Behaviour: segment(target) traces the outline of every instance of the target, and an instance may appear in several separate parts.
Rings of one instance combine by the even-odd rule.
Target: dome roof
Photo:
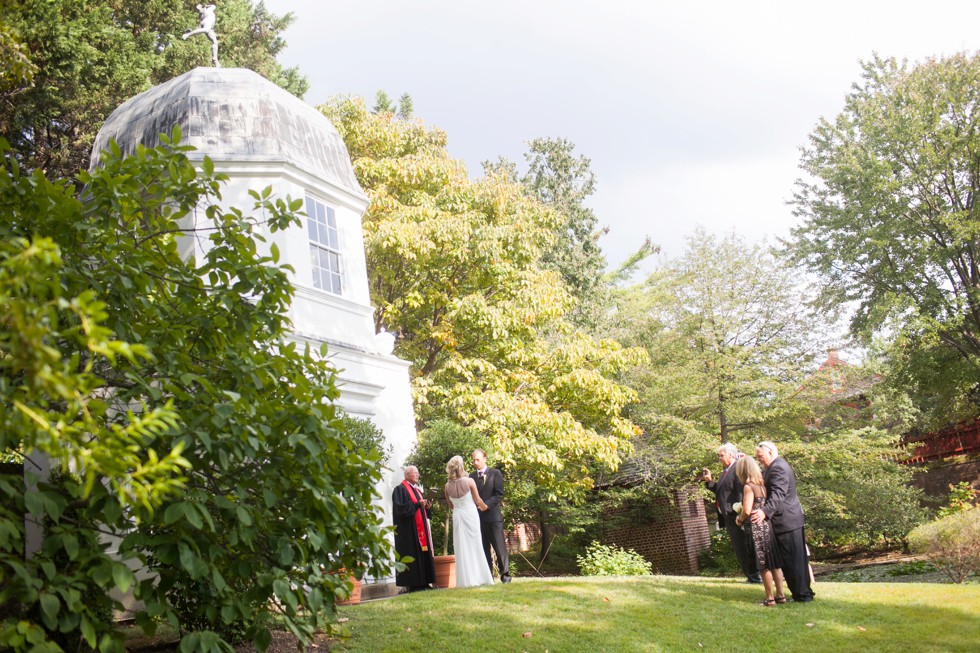
[[[170,134],[176,123],[182,132],[181,144],[194,146],[198,151],[188,153],[189,157],[198,159],[208,156],[215,161],[285,162],[319,178],[330,181],[359,196],[364,195],[355,177],[348,152],[340,135],[327,118],[314,108],[251,70],[236,68],[197,68],[129,99],[113,111],[96,137],[90,163],[92,168],[98,165],[101,152],[107,149],[110,139],[115,139],[125,154],[132,153],[138,143],[151,148],[159,144],[158,133]]]

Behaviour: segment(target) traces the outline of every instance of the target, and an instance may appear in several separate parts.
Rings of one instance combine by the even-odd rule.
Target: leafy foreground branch
[[[0,183],[0,425],[0,451],[48,456],[59,473],[25,493],[21,474],[0,474],[0,646],[15,650],[77,650],[81,644],[104,651],[124,648],[111,620],[110,590],[129,591],[147,607],[137,622],[150,633],[163,621],[182,632],[182,650],[229,650],[229,642],[247,638],[264,650],[274,620],[304,641],[329,624],[335,598],[347,592],[343,568],[385,575],[391,554],[372,506],[379,472],[375,453],[362,455],[342,427],[333,403],[339,394],[324,354],[289,343],[286,313],[294,292],[275,252],[265,257],[257,248],[259,222],[273,232],[295,225],[297,205],[258,194],[250,212],[219,207],[222,175],[196,173],[176,135],[162,147],[121,158],[116,147],[97,172],[78,176],[86,189],[79,199],[68,181],[51,182],[38,172],[26,176],[5,152]],[[25,561],[24,512],[43,516],[47,534],[41,550]],[[200,260],[185,260],[178,254],[182,237],[208,241]],[[188,217],[203,211],[213,228],[197,235],[187,231]],[[108,556],[104,533],[110,533],[119,557]],[[149,574],[135,578],[131,568],[144,568]]]

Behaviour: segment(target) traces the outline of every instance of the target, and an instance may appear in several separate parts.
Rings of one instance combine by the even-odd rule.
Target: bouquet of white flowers
[[[733,510],[739,515],[742,511],[742,503],[740,502],[735,502],[733,505]]]

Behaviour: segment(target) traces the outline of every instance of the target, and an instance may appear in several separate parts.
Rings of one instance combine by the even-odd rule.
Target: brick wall
[[[670,498],[657,498],[604,515],[605,531],[604,543],[635,550],[652,563],[654,572],[672,574],[696,574],[698,570],[698,554],[710,545],[710,535],[703,501],[697,488],[685,488],[674,492]]]
[[[512,530],[505,532],[507,550],[512,553],[526,552],[535,544],[540,541],[541,534],[539,525],[534,523],[517,523]]]
[[[933,463],[916,471],[913,478],[913,485],[921,489],[930,497],[945,502],[949,495],[949,486],[964,481],[969,482],[975,490],[980,490],[980,459],[967,460],[947,461],[940,463]]]

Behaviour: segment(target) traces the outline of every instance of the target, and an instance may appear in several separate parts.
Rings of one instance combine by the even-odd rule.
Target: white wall
[[[377,490],[381,498],[379,507],[386,525],[391,525],[391,493],[403,477],[402,465],[417,441],[410,385],[409,364],[390,354],[383,338],[376,337],[365,262],[361,217],[368,204],[366,197],[352,193],[285,164],[267,163],[228,163],[215,161],[215,170],[229,174],[230,180],[222,189],[222,206],[239,208],[248,216],[255,201],[247,192],[272,186],[274,194],[281,198],[304,199],[308,190],[335,209],[343,256],[343,297],[313,288],[308,236],[305,223],[276,234],[261,230],[267,242],[258,244],[260,252],[268,253],[270,244],[275,243],[280,252],[281,262],[290,264],[296,270],[290,277],[297,291],[290,312],[295,340],[315,344],[327,342],[329,359],[338,371],[339,403],[351,416],[370,419],[382,430],[393,452]],[[206,239],[199,238],[195,247],[199,255],[207,245]],[[202,210],[197,220],[206,220]]]

